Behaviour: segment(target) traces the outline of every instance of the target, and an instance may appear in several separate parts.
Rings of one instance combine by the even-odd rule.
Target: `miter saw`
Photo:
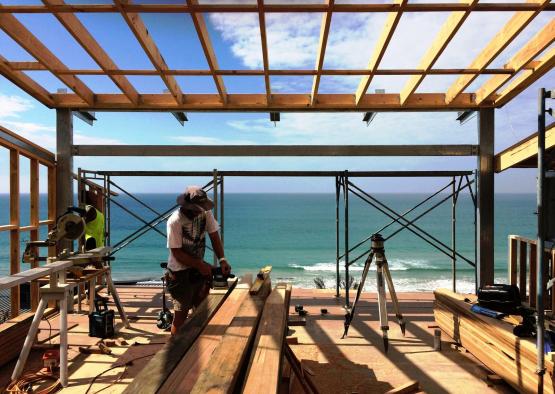
[[[56,246],[58,242],[65,240],[72,241],[82,237],[85,231],[85,222],[84,218],[85,214],[85,210],[77,207],[69,207],[66,212],[59,217],[56,222],[56,226],[49,232],[46,240],[42,241],[31,241],[27,242],[23,257],[23,261],[29,263],[41,261],[46,261],[48,257],[40,257],[37,252],[36,247],[47,247]]]

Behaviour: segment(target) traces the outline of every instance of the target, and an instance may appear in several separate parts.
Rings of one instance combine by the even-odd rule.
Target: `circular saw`
[[[79,212],[69,211],[59,217],[55,228],[49,233],[48,238],[53,241],[66,240],[75,240],[79,238],[84,234],[85,230],[85,222],[82,216]]]

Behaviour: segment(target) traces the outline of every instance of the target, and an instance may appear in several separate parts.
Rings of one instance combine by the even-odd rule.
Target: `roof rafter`
[[[191,15],[194,24],[206,58],[210,69],[213,74],[213,78],[223,103],[226,103],[227,99],[227,93],[222,76],[216,74],[215,71],[219,69],[218,62],[211,42],[205,20],[202,13],[192,12]],[[188,5],[191,7],[198,5],[198,0],[186,0]]]
[[[325,57],[325,53],[327,46],[328,37],[331,23],[332,15],[331,7],[334,5],[335,0],[327,0],[326,3],[330,8],[330,10],[323,14],[321,26],[318,50],[316,64],[316,74],[313,79],[312,89],[311,94],[311,106],[316,102],[320,81],[321,75],[321,71],[323,67]]]
[[[370,75],[364,77],[359,84],[355,96],[355,101],[356,105],[359,105],[369,86],[372,80],[374,72],[376,71],[387,49],[387,47],[395,31],[403,12],[403,7],[406,6],[408,0],[395,0],[395,3],[400,5],[399,11],[389,13],[384,27],[368,64],[367,69],[371,71]]]
[[[541,8],[535,11],[523,11],[515,13],[512,17],[488,44],[469,66],[469,68],[476,68],[481,70],[487,67],[513,40],[539,13]],[[448,90],[446,96],[447,103],[453,100],[467,88],[477,76],[463,75],[456,80]],[[543,7],[548,4],[550,0],[529,0],[530,3],[535,3]]]
[[[104,71],[111,70],[117,70],[118,67],[85,27],[75,15],[70,13],[54,13],[54,15],[66,29]],[[127,96],[132,103],[138,104],[139,100],[139,94],[124,75],[109,75],[118,88]],[[65,4],[63,0],[42,0],[45,5],[61,5]]]
[[[418,68],[428,72],[439,58],[445,49],[469,15],[470,15],[472,8],[470,8],[466,11],[455,11],[451,13],[444,24],[430,47],[419,63]],[[400,95],[401,105],[405,103],[408,97],[415,92],[427,74],[422,75],[416,75],[409,79],[402,91]],[[478,0],[462,0],[460,1],[473,7],[478,3]]]
[[[533,83],[555,67],[555,47],[549,50],[539,61],[533,69],[524,71],[518,76],[495,98],[495,106],[501,106],[505,104]]]
[[[54,102],[49,92],[24,73],[20,71],[12,69],[9,62],[4,57],[0,55],[0,74],[18,86],[30,95],[49,107],[54,106]]]
[[[128,4],[123,5],[124,12],[149,13],[187,13],[192,11],[209,13],[213,12],[228,13],[257,12],[259,7],[255,4],[208,4],[204,3],[193,7],[183,4]],[[442,3],[433,2],[429,1],[425,3],[408,3],[404,8],[404,12],[433,12],[466,11],[470,6],[454,1]],[[393,3],[373,3],[368,4],[335,4],[332,8],[332,12],[395,12],[399,10],[399,4]],[[299,2],[294,4],[265,4],[265,12],[274,13],[315,12],[327,12],[330,7],[324,4],[304,3]],[[484,12],[532,11],[539,8],[537,4],[522,2],[506,2],[500,3],[478,3],[473,11]],[[119,12],[120,8],[113,4],[67,4],[63,6],[55,6],[56,12],[106,13]],[[5,5],[0,7],[0,13],[47,13],[52,12],[49,8],[39,5]],[[548,4],[545,10],[555,10],[555,4]]]
[[[266,99],[268,103],[271,101],[271,86],[269,74],[269,60],[267,43],[266,24],[265,19],[264,4],[264,0],[257,0],[258,6],[259,25],[260,33],[262,54],[263,66],[263,70],[265,82],[266,95]]]
[[[66,70],[68,69],[61,61],[14,16],[10,14],[0,14],[0,28],[24,49],[41,63],[49,70],[57,69]],[[94,102],[94,94],[79,78],[73,75],[58,75],[54,74],[57,77],[87,103],[91,106]]]
[[[495,75],[482,85],[476,92],[476,101],[478,105],[487,99],[523,68],[555,41],[555,19],[553,19],[514,55],[509,61],[506,66],[514,70],[512,74],[500,75]]]
[[[158,72],[173,97],[178,104],[183,103],[183,94],[177,82],[173,76],[164,74],[163,71],[168,70],[168,67],[153,39],[138,13],[132,13],[126,12],[123,6],[129,4],[130,0],[114,0],[115,3],[124,19],[139,42],[141,46]]]

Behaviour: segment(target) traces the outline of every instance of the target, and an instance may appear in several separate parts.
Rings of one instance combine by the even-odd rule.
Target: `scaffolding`
[[[389,240],[405,229],[448,257],[452,263],[452,288],[456,292],[457,260],[462,260],[474,268],[475,283],[478,283],[476,266],[477,256],[477,200],[476,191],[473,185],[476,181],[476,171],[220,171],[216,169],[212,171],[95,171],[79,169],[78,174],[80,203],[84,202],[83,192],[85,182],[96,181],[104,185],[104,201],[106,244],[112,247],[112,256],[148,232],[153,231],[166,238],[165,233],[156,227],[166,221],[178,205],[176,204],[161,213],[113,181],[113,177],[211,177],[210,181],[203,186],[204,191],[213,192],[214,218],[220,222],[220,234],[223,244],[225,230],[224,177],[330,177],[335,179],[336,257],[336,297],[340,296],[341,279],[340,270],[340,261],[344,258],[345,288],[345,306],[350,307],[349,292],[349,268],[369,253],[369,248],[365,248],[358,256],[350,260],[350,254],[356,251],[360,251],[369,240],[371,235],[351,246],[349,236],[349,194],[354,195],[389,218],[391,221],[370,234],[381,233],[396,224],[400,226],[384,238]],[[354,183],[352,178],[421,178],[425,177],[448,178],[448,183],[403,213],[397,212]],[[456,211],[459,194],[467,188],[473,204],[474,220],[474,255],[472,259],[458,253],[456,245]],[[451,200],[451,246],[431,234],[416,223],[419,219]],[[113,204],[141,222],[142,226],[116,242],[111,241],[111,208]],[[146,219],[113,198],[112,189],[116,189],[156,215],[153,219]],[[343,193],[344,217],[344,251],[340,253],[340,211],[341,193]],[[419,208],[427,208],[411,219],[407,217]],[[433,199],[441,195],[440,200],[435,203]]]

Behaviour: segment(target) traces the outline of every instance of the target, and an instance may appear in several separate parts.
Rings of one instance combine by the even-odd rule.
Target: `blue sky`
[[[239,114],[188,113],[189,121],[182,128],[169,113],[97,113],[98,122],[92,128],[79,120],[74,119],[75,143],[130,144],[452,144],[477,142],[476,118],[461,126],[455,121],[456,113],[380,113],[368,128],[362,121],[362,113],[329,113],[313,114],[283,113],[277,126],[269,122],[268,114]],[[280,169],[289,170],[404,170],[475,169],[475,158],[78,158],[74,166],[90,169],[229,170]],[[273,14],[267,16],[270,68],[314,68],[321,20],[321,14]],[[205,16],[221,69],[260,69],[262,61],[256,14],[210,14]],[[324,68],[364,68],[385,20],[385,14],[370,13],[365,15],[345,14],[333,15]],[[55,150],[55,111],[48,109],[0,76],[0,124],[50,149]],[[189,15],[143,14],[142,18],[171,69],[208,69],[207,64]],[[404,14],[381,64],[383,68],[415,68],[449,13]],[[152,65],[119,15],[101,14],[80,14],[79,18],[121,69],[153,69]],[[477,13],[470,17],[436,64],[437,68],[465,68],[510,17],[511,13]],[[551,71],[521,95],[496,112],[496,152],[536,130],[537,88],[555,86],[555,70]],[[19,20],[48,46],[70,68],[97,69],[97,65],[51,15],[18,15]],[[332,192],[333,179],[228,179],[225,190],[232,192]],[[120,183],[131,190],[141,192],[178,192],[189,182],[203,183],[203,179],[121,179]],[[428,179],[419,180],[379,179],[360,182],[373,191],[430,191],[445,181]],[[531,170],[511,170],[496,176],[496,191],[501,192],[535,192],[535,173]],[[507,49],[490,66],[501,67],[523,44],[555,16],[554,11],[538,16]],[[273,77],[271,81],[274,93],[310,93],[312,77]],[[228,93],[264,93],[263,77],[223,77]],[[322,77],[320,93],[354,93],[360,77]],[[211,77],[176,77],[184,93],[217,93]],[[0,54],[12,61],[35,60],[0,30]],[[159,77],[135,77],[128,78],[140,93],[159,93],[166,88]],[[432,76],[425,79],[417,92],[443,92],[455,80],[456,76]],[[370,90],[384,88],[388,92],[399,92],[409,77],[380,76],[373,79]],[[81,76],[82,80],[94,91],[100,93],[120,93],[109,77]],[[27,73],[53,92],[65,85],[46,71]],[[0,151],[0,192],[7,192],[8,163],[6,151]],[[470,93],[486,81],[488,77],[480,77],[467,89]],[[41,1],[19,1],[2,1],[2,3],[35,4]],[[26,174],[26,163],[22,161],[22,170]],[[27,183],[24,174],[22,192]]]

